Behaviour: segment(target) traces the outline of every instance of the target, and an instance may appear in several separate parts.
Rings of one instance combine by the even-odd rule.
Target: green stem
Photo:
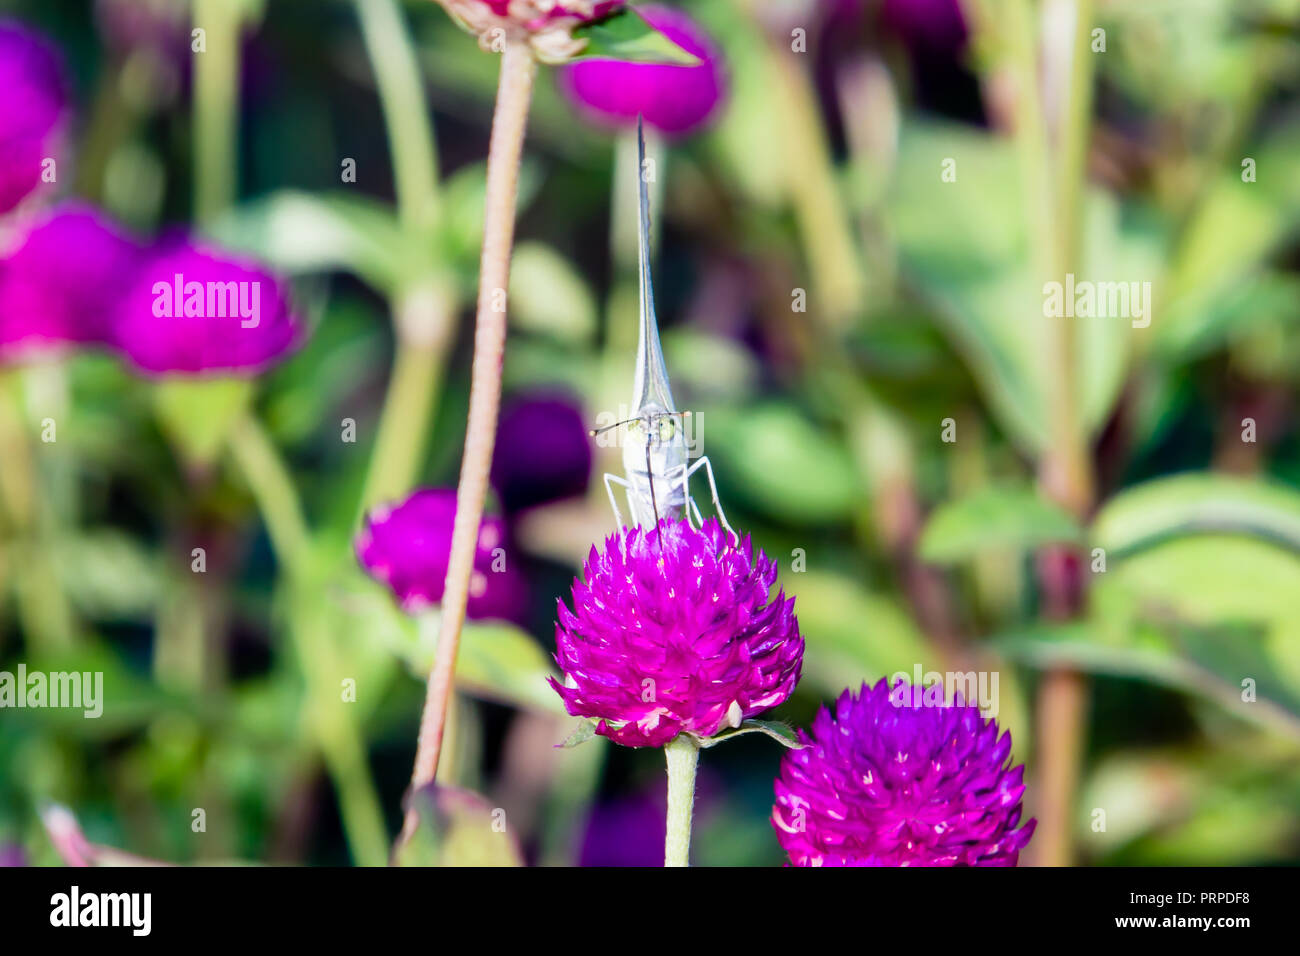
[[[306,563],[310,550],[310,535],[290,473],[258,421],[249,414],[241,419],[230,432],[230,449],[255,498],[277,557],[289,575],[299,578],[306,574]]]
[[[1072,0],[1073,31],[1065,37],[1047,37],[1058,44],[1046,54],[1053,66],[1068,56],[1071,70],[1061,103],[1050,105],[1057,126],[1049,131],[1038,83],[1040,71],[1036,9],[1025,0],[1008,0],[1004,13],[1011,40],[1019,106],[1016,133],[1024,166],[1026,212],[1040,260],[1039,272],[1058,282],[1079,265],[1082,247],[1086,160],[1090,129],[1094,60],[1088,44],[1092,21],[1092,0]],[[1063,866],[1072,862],[1071,828],[1074,797],[1079,777],[1087,697],[1087,678],[1071,670],[1053,670],[1045,675],[1039,690],[1037,796],[1039,807],[1035,854],[1040,865]],[[1078,329],[1063,318],[1049,319],[1047,351],[1050,444],[1039,459],[1039,482],[1046,494],[1082,520],[1093,506],[1094,488],[1087,424],[1079,393]],[[1070,593],[1071,575],[1063,571],[1069,556],[1047,550],[1040,558],[1044,599],[1049,615],[1058,619],[1077,616],[1083,605],[1083,595]]]
[[[386,396],[381,414],[376,441],[361,501],[361,509],[363,513],[381,502],[396,498],[408,491],[414,483],[427,442],[430,422],[435,410],[435,402],[443,372],[442,351],[433,348],[407,345],[399,343]]]
[[[415,483],[428,439],[452,329],[455,303],[444,282],[431,278],[389,296],[396,340],[394,364],[359,510],[363,513],[378,502],[404,494]],[[403,228],[413,243],[424,245],[439,216],[438,157],[415,51],[397,5],[391,0],[355,0],[367,52],[374,71],[392,157],[397,200]]]
[[[11,551],[9,564],[15,579],[15,594],[18,612],[29,650],[55,656],[72,647],[76,641],[74,616],[59,578],[54,559],[54,543],[48,504],[31,443],[24,427],[24,415],[21,398],[22,372],[0,372],[0,499],[3,503],[9,532],[19,548]]]
[[[676,737],[665,746],[668,779],[665,853],[665,867],[689,867],[689,851],[699,747],[691,736],[683,733]]]
[[[451,336],[454,307],[452,298],[437,285],[430,283],[418,288],[394,305],[395,326],[397,331],[396,353],[360,505],[362,513],[382,501],[398,497],[408,491],[416,481],[428,442]]]
[[[427,686],[411,786],[412,793],[435,779],[456,657],[465,610],[494,447],[507,325],[504,303],[508,284],[520,163],[536,64],[529,44],[522,40],[508,42],[501,56],[500,78],[492,125],[487,172],[487,188],[469,408],[450,558],[444,587],[442,628]],[[413,833],[419,819],[414,812],[408,812],[402,839]]]
[[[310,725],[337,790],[344,829],[355,860],[361,865],[378,866],[387,862],[387,837],[380,799],[368,766],[363,738],[354,722],[342,710],[337,677],[341,672],[331,618],[320,606],[320,591],[323,585],[310,567],[311,538],[290,473],[261,425],[251,416],[245,416],[231,431],[230,444],[232,454],[256,500],[277,557],[283,567],[293,593],[290,635],[308,686]]]
[[[393,161],[395,185],[399,208],[404,225],[423,231],[437,221],[439,202],[437,156],[433,130],[429,119],[416,56],[397,6],[392,0],[355,0],[364,40],[376,79]]]
[[[382,810],[382,804],[369,767],[364,740],[353,721],[341,709],[337,682],[316,679],[310,691],[317,705],[312,710],[320,719],[314,729],[317,742],[338,794],[340,813],[349,846],[356,864],[363,866],[385,866],[388,860],[389,837]],[[319,652],[300,641],[298,654]],[[319,632],[329,636],[328,626]]]
[[[864,285],[862,263],[854,241],[846,204],[842,200],[829,148],[820,122],[816,93],[797,56],[778,45],[769,50],[768,66],[774,85],[774,107],[780,111],[787,187],[789,191],[811,275],[811,285],[821,302],[816,312],[831,330],[842,330],[855,314],[863,309]]]
[[[195,68],[193,101],[194,197],[195,219],[206,226],[233,202],[237,190],[238,146],[237,102],[240,68],[240,27],[243,5],[229,0],[194,0],[193,26],[205,30],[205,50],[194,55]]]

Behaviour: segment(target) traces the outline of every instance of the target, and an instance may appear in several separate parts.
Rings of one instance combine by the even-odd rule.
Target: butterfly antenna
[[[657,507],[657,502],[654,481],[654,475],[651,466],[651,461],[650,442],[646,443],[646,469],[654,518],[654,527],[656,534],[656,542],[658,539],[658,531],[660,520]]]
[[[589,429],[589,437],[595,437],[617,427],[640,420],[638,416],[597,428]]]
[[[647,162],[642,118],[638,116],[637,134],[638,142],[638,250],[640,301],[638,346],[633,401],[633,408],[640,410],[652,403],[669,412],[674,407],[661,346],[654,303],[650,265],[650,227]]]

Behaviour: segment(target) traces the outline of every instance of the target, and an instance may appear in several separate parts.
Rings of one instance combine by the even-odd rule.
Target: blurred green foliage
[[[1098,487],[1096,512],[1077,522],[1034,486],[1037,462],[1056,439],[1032,193],[1005,111],[999,0],[968,4],[971,42],[944,54],[890,27],[873,2],[851,28],[822,29],[832,3],[789,5],[812,35],[808,55],[790,54],[785,22],[742,0],[700,0],[686,5],[712,32],[728,62],[730,100],[711,130],[661,148],[657,296],[673,386],[698,419],[732,521],[779,561],[808,643],[802,684],[774,715],[800,726],[844,688],[899,671],[978,667],[1001,671],[1001,716],[1033,778],[1044,742],[1030,717],[1041,670],[1074,667],[1095,677],[1075,832],[1081,860],[1099,865],[1300,862],[1300,234],[1300,5],[1290,0],[1112,0],[1094,5],[1108,48],[1098,55],[1078,276],[1153,283],[1154,319],[1146,329],[1120,319],[1077,319],[1078,391]],[[413,225],[396,201],[382,109],[352,3],[268,0],[246,22],[239,104],[238,197],[209,231],[293,275],[313,330],[305,348],[255,389],[150,389],[98,355],[22,370],[3,382],[22,418],[0,422],[5,442],[37,441],[40,419],[52,408],[61,430],[34,466],[48,503],[38,537],[0,540],[0,668],[102,670],[111,704],[99,721],[52,709],[0,715],[0,842],[21,844],[38,863],[56,860],[36,812],[47,799],[72,807],[92,840],[153,858],[343,863],[361,856],[343,830],[372,778],[385,838],[396,832],[437,620],[412,621],[354,567],[349,550],[404,312],[411,302],[451,303],[418,481],[454,484],[463,430],[494,64],[431,3],[402,3],[438,138],[437,214]],[[530,514],[513,529],[534,591],[531,628],[481,622],[466,630],[444,782],[488,797],[438,796],[419,860],[576,862],[590,807],[663,787],[661,755],[593,744],[554,750],[572,727],[550,689],[553,608],[592,541],[613,529],[599,480],[587,498]],[[532,112],[511,291],[507,392],[562,388],[594,419],[630,392],[636,288],[619,207],[632,193],[616,135],[583,125],[544,69]],[[152,0],[136,8],[167,42],[109,40],[131,3],[9,1],[6,10],[55,37],[75,77],[75,193],[148,232],[193,220],[187,3]],[[702,864],[775,863],[780,854],[765,822],[780,748],[756,735],[707,753],[695,858]],[[248,485],[222,452],[230,420],[249,403],[286,462],[312,535],[301,569],[274,553]],[[1082,545],[1087,608],[1071,622],[1047,621],[1034,550],[1059,541]],[[47,649],[26,627],[38,559],[51,561],[75,622],[76,641]],[[473,845],[465,819],[503,806],[518,846]],[[844,253],[863,292],[841,317],[827,303]],[[346,679],[360,689],[354,706],[322,706]],[[193,541],[208,548],[206,575],[188,572]],[[792,116],[787,81],[817,112]],[[357,183],[339,183],[341,158],[356,159]],[[207,809],[206,833],[191,831],[192,808]],[[339,441],[343,419],[355,421],[357,444]]]

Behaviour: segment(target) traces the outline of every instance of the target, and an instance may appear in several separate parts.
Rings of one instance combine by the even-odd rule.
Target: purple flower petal
[[[491,478],[506,511],[510,512],[585,493],[588,486],[592,462],[591,446],[581,412],[574,403],[561,398],[544,396],[523,396],[511,401],[502,412],[495,446]]]
[[[791,600],[781,592],[769,601],[776,574],[775,563],[760,551],[755,558],[747,536],[734,546],[714,519],[696,531],[685,520],[663,521],[657,530],[634,529],[607,539],[603,553],[592,549],[581,581],[574,581],[572,612],[560,601],[556,659],[565,682],[550,681],[571,714],[598,720],[597,732],[627,746],[660,746],[683,732],[712,737],[738,712],[745,719],[785,701],[800,676],[803,648]]]
[[[26,358],[31,353],[69,343],[103,343],[110,337],[112,313],[128,285],[142,255],[140,246],[92,207],[71,202],[33,226],[0,261],[0,361]]]
[[[647,6],[636,9],[657,30],[702,61],[696,66],[637,63],[608,60],[585,60],[565,66],[560,73],[561,87],[582,112],[598,124],[622,127],[634,125],[638,114],[643,114],[646,122],[667,134],[680,137],[693,131],[711,119],[725,95],[725,81],[720,51],[698,25],[683,11],[667,7]]]
[[[160,244],[138,270],[116,313],[111,343],[139,370],[148,374],[257,374],[287,355],[300,341],[302,327],[293,313],[286,284],[258,265],[188,242],[173,241]]]
[[[814,720],[811,732],[799,732],[805,748],[786,752],[775,785],[776,800],[771,819],[779,841],[794,865],[929,866],[1014,866],[1034,830],[1035,820],[1016,829],[1022,815],[1023,767],[1010,767],[1010,733],[999,734],[996,722],[981,717],[978,707],[957,701],[946,705],[927,705],[900,680],[892,690],[884,678],[873,687],[864,684],[859,694],[844,690],[831,711],[823,707]]]
[[[0,213],[8,212],[41,184],[42,162],[53,148],[67,99],[61,61],[53,49],[38,35],[11,21],[0,21],[0,86],[4,104],[0,111]]]
[[[452,489],[421,489],[396,506],[380,506],[372,511],[354,543],[359,562],[371,576],[387,584],[406,612],[418,612],[441,601],[449,558],[456,510],[456,492]],[[524,580],[505,551],[505,525],[499,518],[484,516],[481,523],[466,615],[476,619],[504,619],[522,623],[528,607]]]

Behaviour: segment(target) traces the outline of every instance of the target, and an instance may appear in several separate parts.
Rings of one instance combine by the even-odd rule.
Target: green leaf
[[[803,679],[825,695],[838,695],[842,690],[901,671],[911,674],[916,663],[938,663],[910,616],[891,599],[868,590],[853,579],[837,574],[812,570],[782,576],[783,587],[796,598],[795,611],[805,643]]]
[[[555,675],[549,657],[535,639],[514,625],[503,622],[475,621],[466,623],[463,629],[456,670],[456,684],[480,695],[536,710],[565,713],[561,700],[547,682],[547,678]]]
[[[553,336],[564,341],[581,343],[590,341],[595,333],[597,322],[597,309],[595,301],[585,282],[570,262],[545,243],[525,241],[516,245],[512,257],[509,282],[512,324],[516,329]]]
[[[137,538],[115,529],[93,528],[57,541],[55,549],[55,562],[65,589],[79,611],[90,618],[101,620],[137,619],[146,617],[156,605],[164,587],[162,569],[156,557],[145,550]]]
[[[440,785],[428,785],[414,794],[412,800],[419,817],[419,826],[410,839],[397,849],[394,860],[399,866],[480,866],[511,867],[523,865],[522,853],[508,825],[504,809],[492,807],[484,797],[470,790]]]
[[[466,295],[471,301],[476,293],[486,199],[486,162],[466,164],[449,176],[442,187],[440,219],[438,225],[436,253],[448,268],[454,269]],[[539,191],[543,177],[538,164],[526,158],[520,164],[517,187],[516,210],[517,217],[527,210]],[[475,61],[486,59],[480,54],[475,54]]]
[[[1079,839],[1091,845],[1105,865],[1234,865],[1284,860],[1297,832],[1297,818],[1291,810],[1297,794],[1293,761],[1276,753],[1277,747],[1244,739],[1213,749],[1136,749],[1102,757],[1083,790],[1079,805],[1106,808],[1107,828],[1094,833],[1091,815],[1078,815],[1076,830]]]
[[[454,677],[457,687],[473,694],[525,708],[567,716],[560,699],[546,681],[556,674],[549,658],[537,641],[513,624],[500,621],[470,621],[463,626]],[[365,630],[368,640],[386,647],[406,663],[409,672],[423,681],[432,668],[441,617],[436,609],[419,614],[418,620],[402,612],[384,589],[370,582],[361,580],[340,589],[339,602],[357,628]]]
[[[1068,513],[1040,496],[1032,488],[989,487],[939,507],[928,521],[919,541],[919,554],[923,560],[936,563],[952,563],[964,560],[986,551],[999,550],[1028,551],[1046,544],[1076,542],[1082,538],[1082,530]]]
[[[1092,544],[1105,549],[1110,557],[1122,556],[1159,543],[1171,537],[1208,532],[1239,533],[1259,537],[1300,552],[1300,493],[1284,485],[1220,474],[1190,473],[1148,482],[1118,494],[1096,516],[1091,531]]]
[[[219,241],[257,257],[276,269],[297,275],[339,270],[349,271],[386,296],[395,293],[405,282],[428,274],[431,244],[423,248],[404,233],[392,209],[378,200],[350,194],[315,195],[288,189],[229,212],[210,231]]]
[[[576,747],[596,737],[596,724],[593,720],[584,719],[579,721],[575,728],[571,733],[558,747],[567,749]]]
[[[704,738],[697,738],[699,747],[704,750],[742,735],[752,733],[762,733],[776,740],[788,749],[803,749],[804,745],[800,742],[794,729],[788,724],[778,721],[764,721],[753,719],[745,719],[739,727],[722,731],[712,737]]]
[[[711,459],[720,482],[736,487],[768,513],[790,521],[823,524],[845,519],[859,506],[863,493],[851,457],[842,443],[785,404],[769,403],[747,408],[706,410],[698,417],[695,431]]]
[[[231,429],[248,408],[253,392],[252,381],[233,377],[207,378],[169,377],[153,386],[156,413],[163,431],[188,465],[203,467],[211,465],[220,454]]]
[[[1225,666],[1222,653],[1215,669],[1207,666],[1192,649],[1196,643],[1190,640],[1186,649],[1151,627],[1135,623],[1122,644],[1098,639],[1095,626],[1083,622],[1069,625],[1048,625],[991,638],[990,647],[1012,660],[1043,670],[1066,668],[1095,674],[1138,679],[1210,701],[1241,720],[1295,737],[1300,735],[1300,700],[1278,682],[1268,680],[1266,656],[1249,647],[1251,636],[1227,631],[1202,632],[1201,639],[1236,654],[1241,663]],[[1240,674],[1254,675],[1259,682],[1257,699],[1249,703],[1241,699]],[[1190,632],[1183,630],[1182,639],[1187,640]]]
[[[7,709],[2,712],[6,727],[28,723],[58,728],[60,733],[75,733],[83,740],[112,739],[146,726],[163,714],[199,719],[216,716],[214,701],[190,695],[181,695],[165,689],[137,669],[135,663],[120,655],[113,647],[92,639],[74,650],[25,660],[28,674],[37,672],[92,675],[92,684],[83,686],[83,707],[55,707]],[[87,719],[86,711],[101,711],[98,717]]]
[[[1212,701],[1242,719],[1300,736],[1300,620],[1296,616],[1296,594],[1300,594],[1300,560],[1290,551],[1252,537],[1196,534],[1164,540],[1111,563],[1105,572],[1093,574],[1089,621],[1067,629],[1042,629],[1012,636],[998,643],[1005,652],[1040,667],[1070,666],[1090,671],[1133,676],[1178,689]]]
[[[971,369],[990,408],[1022,448],[1035,454],[1049,445],[1048,400],[1052,384],[1044,358],[1055,323],[1069,322],[1078,346],[1078,397],[1088,429],[1095,432],[1108,417],[1124,381],[1132,343],[1149,329],[1134,329],[1127,318],[1063,319],[1044,317],[1044,286],[1023,207],[1023,172],[1011,141],[958,127],[916,123],[906,126],[900,140],[897,176],[888,193],[887,218],[898,240],[903,274],[931,304],[939,323]],[[1147,218],[1132,214],[1106,193],[1091,190],[1085,198],[1083,263],[1078,278],[1095,281],[1154,281],[1160,274],[1163,237]],[[939,178],[944,161],[959,157],[956,182],[942,183]]]
[[[566,58],[565,62],[592,59],[603,59],[682,66],[688,67],[700,65],[700,59],[682,48],[652,26],[631,7],[623,7],[604,19],[579,25],[571,32],[575,39],[586,42],[582,50],[575,56]]]

